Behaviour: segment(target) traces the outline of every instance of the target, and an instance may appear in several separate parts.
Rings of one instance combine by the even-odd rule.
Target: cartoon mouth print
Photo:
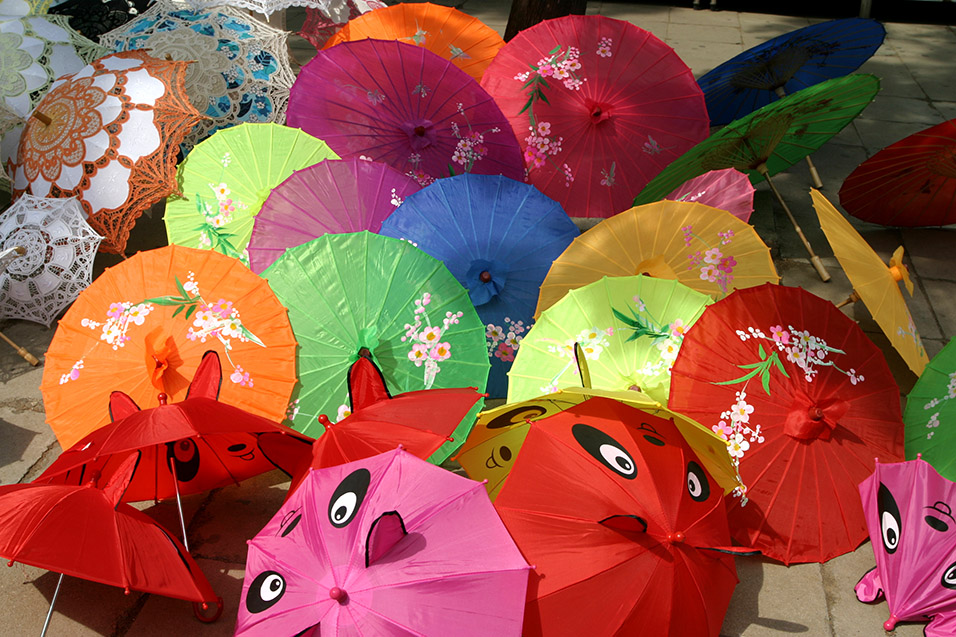
[[[513,456],[511,449],[507,446],[502,445],[502,446],[492,449],[491,455],[488,458],[485,463],[486,468],[490,469],[499,468],[506,468],[507,464],[512,460]],[[501,462],[500,464],[496,458],[496,453]]]
[[[935,512],[937,514],[927,513],[924,518],[925,523],[931,527],[934,531],[944,532],[948,531],[951,526],[956,526],[956,519],[953,518],[952,509],[949,505],[941,501],[937,501],[931,506],[925,508]],[[942,518],[948,518],[948,522]]]
[[[245,461],[253,461],[255,458],[255,448],[243,443],[238,443],[227,446],[227,451],[235,457]]]

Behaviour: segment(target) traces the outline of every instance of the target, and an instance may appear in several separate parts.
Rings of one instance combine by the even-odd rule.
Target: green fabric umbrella
[[[246,247],[251,236],[255,217],[272,190],[298,170],[328,159],[340,159],[325,143],[297,129],[270,123],[245,123],[219,131],[195,146],[177,170],[177,180],[181,194],[167,198],[165,220],[169,243],[190,247],[212,249],[239,259],[248,266]]]
[[[568,387],[581,385],[581,378],[575,363],[574,346],[578,342],[585,357],[592,387],[609,390],[638,389],[664,405],[668,401],[670,368],[677,355],[684,333],[713,301],[711,297],[691,289],[675,280],[641,276],[607,277],[568,292],[562,299],[542,313],[535,324],[523,339],[509,375],[508,403],[517,402]]]
[[[951,340],[928,364],[907,397],[903,418],[905,425],[905,450],[907,459],[914,459],[919,454],[947,479],[956,481],[956,429],[951,425],[956,418],[956,340]]]
[[[348,370],[364,347],[384,374],[386,385],[394,393],[433,388],[477,387],[479,392],[485,389],[489,368],[484,328],[465,290],[442,263],[405,241],[365,232],[326,235],[287,251],[262,273],[279,299],[289,310],[289,318],[300,347],[298,355],[299,384],[293,394],[288,416],[294,428],[315,438],[325,430],[316,419],[322,413],[334,422],[349,412],[347,381]],[[484,401],[480,402],[430,460],[440,464],[464,442]]]
[[[873,100],[880,88],[879,78],[866,74],[854,74],[819,83],[782,98],[732,122],[692,148],[659,173],[634,199],[635,206],[660,200],[684,182],[712,170],[731,168],[747,173],[754,184],[765,178],[793,224],[821,278],[826,282],[830,278],[771,179],[773,175],[785,170],[817,149],[846,126]]]

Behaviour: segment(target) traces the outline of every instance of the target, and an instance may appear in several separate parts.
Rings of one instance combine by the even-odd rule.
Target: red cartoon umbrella
[[[956,118],[907,137],[885,148],[862,163],[845,180],[840,190],[840,202],[847,212],[860,219],[885,225],[902,226],[938,226],[956,223]]]
[[[873,472],[875,456],[888,463],[903,459],[903,429],[898,388],[882,354],[857,325],[832,304],[800,288],[766,285],[737,291],[708,308],[687,334],[673,367],[668,407],[711,427],[730,443],[730,454],[736,459],[744,488],[728,498],[729,520],[736,540],[785,563],[822,562],[855,549],[868,535],[856,485]]]
[[[673,422],[607,398],[593,398],[550,417],[532,423],[523,447],[494,505],[525,558],[533,565],[525,614],[524,635],[718,635],[737,579],[730,541],[721,488],[712,480]]]
[[[138,458],[133,454],[126,457],[111,480],[102,489],[89,482],[82,486],[28,483],[0,486],[0,555],[5,559],[61,573],[44,628],[45,633],[64,574],[122,588],[158,594],[194,602],[203,606],[217,603],[221,614],[223,601],[216,596],[199,567],[177,540],[147,515],[120,502]]]
[[[484,74],[482,84],[502,108],[522,144],[529,170],[529,181],[575,217],[607,217],[631,207],[631,200],[660,170],[709,135],[709,121],[703,95],[688,67],[671,48],[652,34],[628,22],[594,15],[574,15],[545,21],[523,31],[502,48]]]
[[[386,163],[426,185],[436,178],[467,172],[504,175],[515,180],[524,180],[524,166],[517,140],[495,100],[473,79],[450,62],[423,48],[395,41],[362,40],[340,44],[322,52],[302,68],[291,91],[287,123],[323,140],[342,158],[362,156]]]

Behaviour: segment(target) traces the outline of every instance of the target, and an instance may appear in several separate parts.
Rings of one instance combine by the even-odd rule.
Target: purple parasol
[[[386,217],[410,195],[421,188],[415,180],[382,163],[353,158],[348,160],[321,162],[295,172],[271,192],[256,218],[248,248],[251,270],[260,274],[289,248],[300,245],[327,233],[341,233],[367,230],[377,233]]]
[[[525,176],[525,166],[517,140],[508,121],[490,95],[476,82],[452,63],[426,49],[399,42],[369,39],[341,44],[321,52],[302,68],[292,88],[287,118],[288,123],[324,140],[343,158],[362,156],[386,163],[426,185],[435,179],[465,172],[496,174],[523,181]]]

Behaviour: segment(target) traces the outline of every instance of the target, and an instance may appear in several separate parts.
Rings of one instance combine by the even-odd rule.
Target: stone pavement
[[[163,597],[133,593],[69,577],[64,580],[50,628],[50,635],[232,635],[242,580],[247,538],[254,536],[277,509],[289,483],[275,471],[244,484],[185,499],[191,548],[212,584],[226,601],[225,614],[215,625],[195,622],[188,604]],[[885,44],[859,71],[875,74],[883,80],[881,93],[856,121],[813,155],[825,183],[824,193],[836,204],[839,185],[858,164],[884,146],[920,130],[956,116],[956,79],[951,62],[956,59],[956,29],[951,26],[889,23]],[[826,563],[786,567],[756,558],[738,558],[739,581],[722,632],[726,637],[795,634],[843,637],[879,635],[887,615],[886,604],[864,605],[855,600],[852,586],[875,562],[868,542],[854,552]],[[803,18],[628,3],[590,2],[588,12],[631,21],[668,42],[698,76],[724,60],[767,39],[815,21]],[[917,290],[909,305],[931,357],[956,333],[956,270],[953,266],[954,229],[898,230],[861,223],[850,219],[885,260],[902,243]],[[795,234],[764,183],[758,189],[753,224],[770,246],[784,285],[798,285],[834,302],[843,300],[851,289],[820,230],[810,202],[808,170],[802,162],[774,180],[834,278],[824,285],[814,273]],[[0,344],[0,477],[3,484],[31,480],[56,457],[60,449],[44,420],[39,385],[43,367],[31,368],[5,345]],[[0,613],[3,634],[38,634],[58,576],[20,564],[0,571],[0,593],[5,601]],[[864,307],[859,304],[844,308],[884,351],[904,396],[916,380],[884,338]],[[41,358],[54,332],[27,322],[5,321],[0,328]],[[458,6],[503,33],[508,15],[508,0],[466,0]],[[155,247],[165,236],[158,211],[138,224],[130,245],[135,248]],[[174,505],[163,503],[148,509],[172,530],[178,526]],[[310,59],[309,45],[297,37],[292,48],[300,64]],[[921,624],[899,625],[893,635],[921,636]],[[285,17],[290,30],[301,24],[302,10],[292,8]]]

